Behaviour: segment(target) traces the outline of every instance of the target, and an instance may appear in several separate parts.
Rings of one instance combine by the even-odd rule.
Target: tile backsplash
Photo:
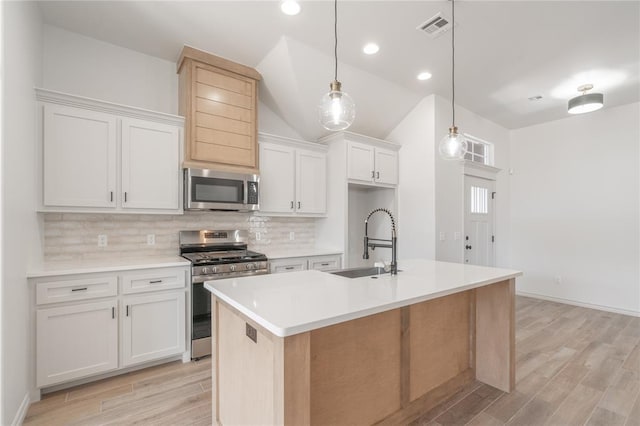
[[[259,252],[290,251],[312,249],[315,244],[315,218],[269,217],[257,216],[252,213],[226,212],[185,212],[184,215],[97,214],[71,213],[44,213],[44,261],[66,261],[90,259],[110,259],[124,257],[155,256],[165,256],[178,255],[179,251],[178,234],[180,230],[221,229],[245,229],[249,231],[249,248]],[[107,247],[98,247],[98,238],[101,234],[107,236]],[[155,235],[155,245],[147,245],[147,237],[150,233]],[[289,240],[292,230],[295,234],[295,241]],[[261,239],[256,239],[258,232]]]

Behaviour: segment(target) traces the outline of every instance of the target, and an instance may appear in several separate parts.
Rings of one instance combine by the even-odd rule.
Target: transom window
[[[494,147],[492,143],[476,138],[467,134],[465,134],[467,141],[467,152],[464,158],[466,160],[486,165],[493,165],[493,151]]]

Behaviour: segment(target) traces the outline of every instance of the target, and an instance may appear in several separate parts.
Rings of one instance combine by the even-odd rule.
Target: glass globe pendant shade
[[[341,83],[337,81],[333,81],[330,85],[331,91],[323,96],[319,108],[319,120],[323,127],[329,130],[334,131],[345,130],[352,124],[355,118],[355,105],[351,97],[346,93],[341,91]]]
[[[462,160],[467,151],[467,142],[464,136],[458,133],[457,127],[453,127],[449,129],[449,133],[440,141],[439,148],[439,152],[442,158],[448,160]]]

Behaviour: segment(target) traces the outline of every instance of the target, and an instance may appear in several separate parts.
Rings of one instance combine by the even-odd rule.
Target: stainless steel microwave
[[[243,211],[254,211],[259,210],[259,175],[217,171],[206,169],[185,168],[184,173],[185,188],[184,193],[184,210],[220,210]]]

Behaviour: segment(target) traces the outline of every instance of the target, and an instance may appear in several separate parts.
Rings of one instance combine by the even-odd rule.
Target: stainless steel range
[[[211,299],[210,294],[204,287],[204,281],[233,277],[264,274],[269,272],[268,258],[264,255],[247,249],[248,232],[241,230],[202,230],[200,231],[180,231],[179,235],[180,251],[181,256],[191,261],[192,267],[191,311],[192,323],[192,337],[191,358],[198,358],[211,354]]]

